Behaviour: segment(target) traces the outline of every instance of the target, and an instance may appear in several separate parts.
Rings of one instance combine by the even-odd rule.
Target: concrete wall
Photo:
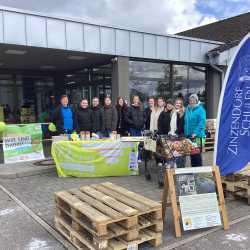
[[[221,73],[217,71],[211,67],[208,67],[208,76],[206,89],[207,95],[206,94],[207,102],[207,118],[216,118],[217,116],[217,112],[219,101],[222,83],[222,77]]]
[[[115,103],[118,96],[122,96],[123,97],[127,100],[129,101],[129,58],[127,57],[118,57],[114,59],[112,65],[112,99],[113,103]]]

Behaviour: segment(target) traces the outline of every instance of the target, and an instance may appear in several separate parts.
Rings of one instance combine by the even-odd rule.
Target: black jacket
[[[169,133],[170,129],[171,116],[171,112],[162,111],[160,115],[158,121],[158,133],[161,135],[167,135]]]
[[[183,136],[184,134],[184,113],[181,117],[180,113],[177,112],[177,129],[176,134],[180,136]]]
[[[104,131],[104,116],[103,114],[104,112],[102,108],[98,106],[99,107],[92,107],[92,111],[93,127],[92,131],[95,132],[100,132]]]
[[[128,107],[126,106],[120,107],[122,106],[118,105],[116,107],[118,119],[117,124],[117,131],[123,133],[124,133],[128,130],[128,126],[126,120],[126,116],[128,111]]]
[[[150,122],[151,114],[152,110],[148,107],[147,107],[144,112],[145,122],[145,128],[146,130],[150,130]]]
[[[131,105],[127,113],[126,120],[128,124],[129,128],[133,128],[142,130],[144,127],[144,121],[145,123],[144,115],[144,111],[143,107],[139,106],[137,106]]]
[[[170,132],[171,128],[170,126],[171,118],[171,112],[167,111],[168,112],[163,111],[160,115],[158,121],[158,133],[161,135],[166,135]],[[181,117],[179,113],[177,113],[177,130],[175,131],[176,135],[178,135],[180,136],[184,134],[184,115]]]
[[[104,106],[104,130],[116,131],[117,127],[117,119],[118,121],[117,111],[115,107],[111,106]]]
[[[75,115],[75,123],[76,129],[78,133],[82,131],[87,131],[91,132],[92,131],[93,123],[92,110],[89,108],[84,109],[80,107],[79,106],[76,110]]]
[[[52,115],[52,121],[55,125],[57,129],[56,133],[61,134],[65,133],[64,126],[64,122],[62,113],[61,109],[62,105],[61,104],[57,106]],[[75,128],[74,115],[75,112],[74,111],[72,107],[70,107],[72,112],[73,118],[72,116],[73,122],[73,129]]]

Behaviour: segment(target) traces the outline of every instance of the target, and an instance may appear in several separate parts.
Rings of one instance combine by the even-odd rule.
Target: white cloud
[[[84,21],[110,25],[156,33],[175,33],[204,24],[217,20],[212,16],[205,17],[197,10],[196,5],[198,0],[117,0],[52,0],[54,1],[48,0],[39,1],[33,0],[0,0],[0,4],[25,9],[38,11],[65,17],[71,17],[83,19]]]

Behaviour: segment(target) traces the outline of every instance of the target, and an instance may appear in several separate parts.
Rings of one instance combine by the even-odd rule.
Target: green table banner
[[[138,142],[125,142],[109,140],[88,140],[86,141],[61,141],[53,142],[52,147],[52,155],[56,164],[57,172],[59,177],[65,177],[69,176],[80,177],[94,177],[115,176],[138,175]]]
[[[29,124],[25,125],[7,125],[4,131],[3,136],[3,141],[4,163],[11,163],[27,161],[44,159],[43,147],[42,142],[42,133],[41,124]]]

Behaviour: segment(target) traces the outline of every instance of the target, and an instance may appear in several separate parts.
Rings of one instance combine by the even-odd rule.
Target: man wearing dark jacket
[[[74,127],[74,113],[72,109],[69,105],[69,101],[67,95],[62,95],[60,99],[60,104],[55,110],[52,119],[54,124],[56,125],[57,131],[60,134],[69,134],[73,131]]]
[[[84,98],[80,103],[79,107],[76,109],[75,116],[75,123],[77,132],[79,133],[82,131],[87,131],[91,132],[92,131],[93,123],[92,111],[88,106],[88,100]]]
[[[102,134],[104,130],[104,123],[103,110],[99,105],[99,98],[95,97],[92,100],[92,111],[93,127],[92,131],[98,135],[100,137],[102,137]]]

